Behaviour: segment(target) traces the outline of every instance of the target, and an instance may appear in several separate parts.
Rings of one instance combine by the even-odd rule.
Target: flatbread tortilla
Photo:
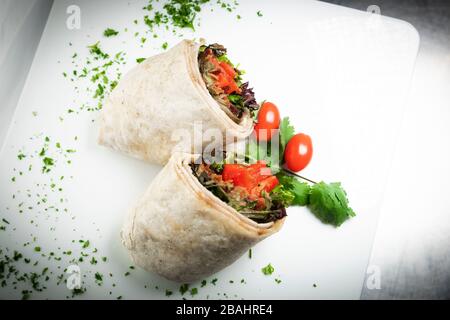
[[[230,138],[241,140],[250,135],[253,129],[253,121],[249,115],[244,115],[239,123],[235,123],[225,112],[222,106],[214,100],[206,87],[199,70],[198,61],[198,52],[200,44],[185,40],[166,52],[147,59],[133,68],[123,77],[107,99],[100,116],[98,143],[151,163],[163,165],[167,162],[174,150],[189,153],[201,153],[206,143],[200,139],[194,140],[194,125],[201,126],[199,130],[203,133],[209,129],[215,129],[222,133],[223,139]],[[180,141],[178,134],[186,131],[191,138]]]

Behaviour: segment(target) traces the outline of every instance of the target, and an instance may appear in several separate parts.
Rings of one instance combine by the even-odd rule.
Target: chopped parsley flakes
[[[182,284],[179,289],[179,292],[182,294],[180,295],[184,295],[189,289],[189,284]]]
[[[269,262],[269,264],[261,269],[262,273],[265,275],[270,275],[274,272],[274,268]]]
[[[104,31],[103,35],[106,37],[116,36],[119,32],[113,29],[109,28],[108,28]]]
[[[100,59],[98,58],[104,59],[108,59],[109,57],[109,55],[108,54],[103,52],[100,47],[100,43],[99,41],[94,44],[87,47],[91,50],[88,51],[95,56],[95,59]]]

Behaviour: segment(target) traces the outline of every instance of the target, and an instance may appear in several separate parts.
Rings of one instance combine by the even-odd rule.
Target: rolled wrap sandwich
[[[206,46],[188,40],[184,40],[166,52],[147,59],[127,73],[108,97],[99,119],[99,143],[154,164],[166,164],[175,146],[177,151],[192,153],[202,153],[205,141],[194,141],[194,125],[201,123],[202,133],[211,128],[220,130],[224,138],[243,139],[251,134],[253,127],[252,115],[260,107],[256,102],[252,89],[242,82],[241,73],[227,58],[225,48],[217,44]],[[181,133],[184,128],[192,138],[181,140],[177,138],[177,132]]]
[[[182,153],[175,153],[163,169],[152,182],[145,193],[131,210],[121,232],[123,244],[128,249],[134,263],[148,271],[156,273],[168,279],[179,282],[192,282],[206,277],[224,268],[232,263],[258,242],[278,231],[281,227],[286,216],[284,208],[274,200],[269,203],[268,194],[276,185],[273,180],[274,176],[263,172],[266,167],[264,163],[258,163],[251,165],[236,165],[224,166],[208,165],[202,162],[194,163],[199,156]],[[246,169],[249,176],[259,177],[251,188],[244,186],[235,173]]]

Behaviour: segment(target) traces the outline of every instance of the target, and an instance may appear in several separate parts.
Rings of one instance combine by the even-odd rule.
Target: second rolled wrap
[[[221,270],[235,261],[254,245],[260,241],[278,231],[283,224],[285,218],[272,222],[261,224],[247,218],[218,198],[200,184],[198,180],[193,174],[189,164],[199,157],[189,154],[175,153],[163,169],[152,182],[145,193],[130,211],[122,230],[121,235],[124,246],[128,249],[134,263],[148,271],[156,273],[168,279],[179,282],[192,282],[206,277]]]

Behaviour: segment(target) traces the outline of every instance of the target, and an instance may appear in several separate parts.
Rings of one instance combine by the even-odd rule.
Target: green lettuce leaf
[[[280,203],[283,207],[287,207],[291,206],[295,199],[295,194],[284,185],[280,184],[279,184],[271,191],[270,196],[270,197],[273,202],[276,202]]]

